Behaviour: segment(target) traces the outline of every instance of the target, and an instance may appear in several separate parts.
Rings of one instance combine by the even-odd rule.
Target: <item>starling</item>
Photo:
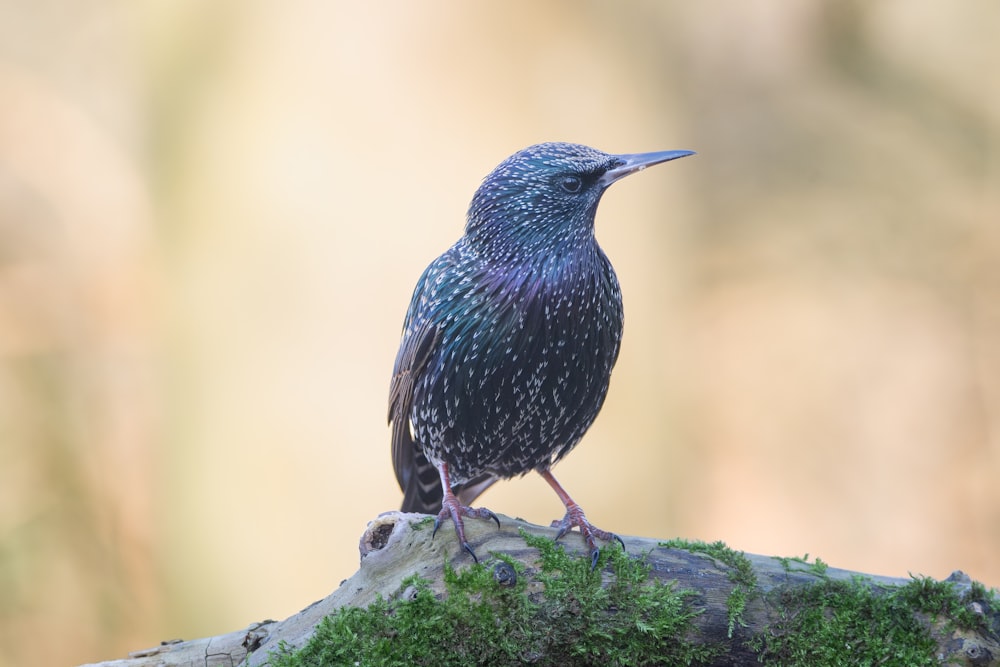
[[[624,316],[620,289],[613,267],[594,237],[595,213],[603,192],[615,181],[649,166],[693,154],[690,150],[612,155],[584,146],[566,143],[543,143],[525,149],[504,160],[486,177],[472,199],[463,236],[429,266],[419,278],[406,315],[390,387],[389,406],[394,470],[404,496],[401,510],[436,514],[435,530],[450,516],[463,549],[476,558],[465,537],[463,516],[500,521],[491,510],[468,507],[491,483],[535,470],[550,484],[566,507],[565,517],[551,524],[560,529],[557,538],[577,526],[597,563],[596,539],[607,542],[617,537],[593,526],[551,473],[551,467],[577,445],[602,408],[620,346]]]

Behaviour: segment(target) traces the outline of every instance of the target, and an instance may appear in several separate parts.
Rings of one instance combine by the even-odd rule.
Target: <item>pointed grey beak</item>
[[[634,154],[626,154],[616,156],[611,168],[600,177],[599,181],[604,188],[626,176],[654,165],[695,154],[694,151],[680,150]]]

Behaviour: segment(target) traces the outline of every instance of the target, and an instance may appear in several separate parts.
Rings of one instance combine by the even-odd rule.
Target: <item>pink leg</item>
[[[435,521],[432,537],[435,535],[441,524],[446,518],[450,517],[454,525],[458,539],[463,548],[473,557],[474,561],[478,563],[478,558],[465,538],[463,516],[495,520],[499,529],[500,523],[495,513],[485,508],[472,508],[462,505],[453,493],[449,477],[447,464],[442,462],[438,468],[444,492],[442,503],[442,508]]]
[[[565,506],[567,511],[563,519],[553,521],[551,525],[560,529],[555,539],[560,539],[574,527],[578,527],[587,544],[592,556],[592,567],[596,567],[599,554],[599,550],[596,545],[596,540],[607,542],[614,540],[619,542],[624,550],[624,544],[620,537],[612,533],[596,528],[586,518],[582,509],[567,493],[548,469],[538,470],[541,476],[549,483]]]

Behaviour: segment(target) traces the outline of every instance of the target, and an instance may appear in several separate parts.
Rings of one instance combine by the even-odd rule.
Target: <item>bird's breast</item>
[[[469,289],[454,298],[442,327],[442,343],[421,388],[419,406],[429,429],[426,436],[440,442],[443,449],[456,448],[462,450],[462,463],[471,473],[488,469],[503,477],[524,472],[562,455],[580,439],[600,409],[619,350],[622,330],[621,294],[612,267],[602,255],[591,265],[552,265],[518,272],[485,270],[465,282]]]

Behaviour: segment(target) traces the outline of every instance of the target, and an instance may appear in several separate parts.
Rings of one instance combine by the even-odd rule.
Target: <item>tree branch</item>
[[[820,561],[741,554],[722,545],[628,537],[624,540],[630,559],[603,558],[593,579],[595,586],[613,587],[628,563],[640,562],[647,582],[661,581],[683,598],[688,624],[676,640],[703,647],[701,662],[714,665],[751,664],[772,660],[786,664],[820,664],[819,655],[850,665],[861,651],[885,651],[888,666],[901,648],[890,645],[901,640],[909,651],[926,640],[928,654],[941,663],[964,665],[1000,665],[1000,601],[959,571],[942,583],[927,579],[895,579],[830,568]],[[306,646],[321,620],[344,606],[364,608],[381,599],[400,605],[415,595],[412,574],[443,603],[457,592],[447,579],[474,567],[471,558],[458,548],[449,526],[434,539],[426,516],[393,512],[375,518],[361,538],[361,569],[330,595],[283,621],[264,621],[237,632],[193,641],[173,642],[89,667],[266,666],[271,655]],[[518,589],[531,600],[518,609],[534,608],[546,626],[560,616],[541,606],[550,594],[545,585],[553,576],[569,578],[567,562],[555,566],[560,572],[547,572],[559,550],[547,549],[534,536],[553,539],[556,530],[501,516],[502,529],[487,521],[466,521],[467,537],[486,568],[495,568],[498,589],[513,583],[501,580],[500,569],[508,568],[508,578],[521,579]],[[546,644],[525,638],[531,660],[544,664],[562,649],[551,642],[556,630],[547,627]],[[560,542],[569,555],[584,555],[583,540],[574,531]],[[620,605],[593,617],[608,620],[622,612]],[[900,640],[900,628],[916,628],[913,638]],[[651,644],[666,640],[643,628]],[[474,595],[486,603],[490,586]],[[441,651],[448,652],[450,637],[439,641]],[[578,631],[573,641],[584,641]]]

